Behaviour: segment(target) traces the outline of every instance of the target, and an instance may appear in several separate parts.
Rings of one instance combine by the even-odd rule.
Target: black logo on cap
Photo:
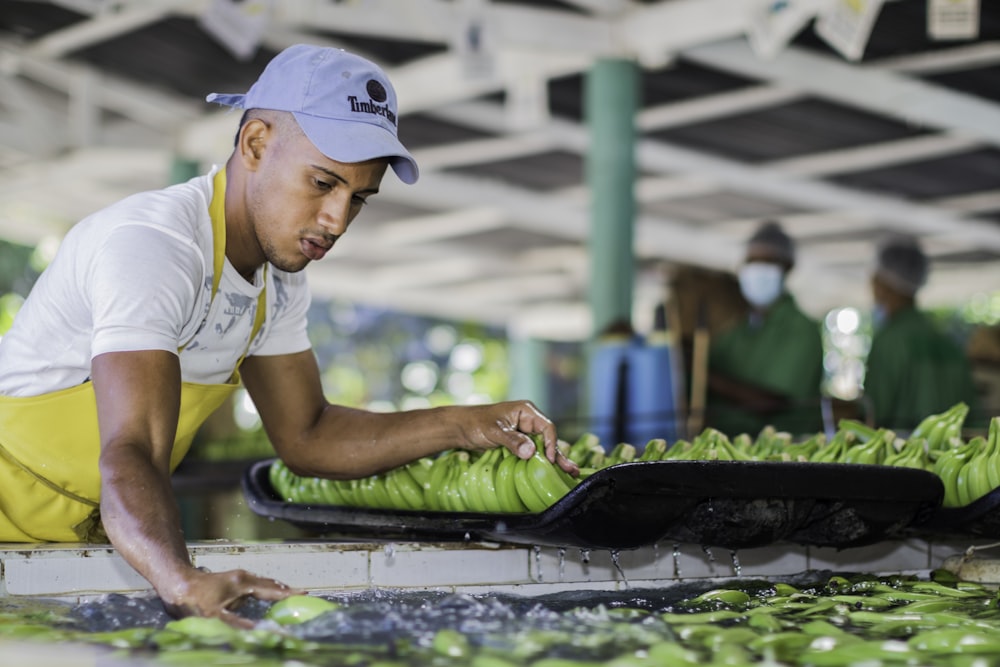
[[[380,103],[387,101],[387,93],[385,87],[378,81],[374,79],[370,79],[366,85],[366,90],[371,99]]]

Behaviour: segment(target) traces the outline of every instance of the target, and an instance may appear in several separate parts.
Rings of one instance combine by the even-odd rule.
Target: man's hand
[[[277,601],[301,592],[275,580],[257,576],[243,570],[236,570],[214,573],[192,568],[188,577],[173,590],[161,592],[161,597],[168,612],[175,617],[195,616],[216,617],[235,627],[250,628],[255,624],[250,620],[236,613],[241,604],[251,597],[268,601]]]
[[[523,459],[529,459],[535,453],[536,447],[532,434],[537,434],[544,444],[544,455],[551,462],[558,465],[565,471],[574,476],[579,474],[578,466],[563,455],[559,448],[554,424],[529,401],[511,401],[482,406],[478,409],[470,409],[469,418],[475,421],[464,428],[468,443],[467,448],[480,451],[499,446],[505,447]]]

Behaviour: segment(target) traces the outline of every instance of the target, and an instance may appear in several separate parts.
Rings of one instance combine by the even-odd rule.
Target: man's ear
[[[256,170],[260,163],[269,133],[270,126],[260,118],[252,118],[245,123],[240,132],[238,144],[238,149],[242,163],[247,170],[252,171]]]

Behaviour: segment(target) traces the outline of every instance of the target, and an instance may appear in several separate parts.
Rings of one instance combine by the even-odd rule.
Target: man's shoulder
[[[136,224],[155,228],[187,238],[196,239],[204,235],[204,229],[208,220],[208,203],[211,196],[211,185],[207,176],[201,176],[186,182],[169,186],[161,189],[144,191],[130,195],[98,211],[84,219],[79,226],[83,229],[98,227],[106,232],[118,226]]]

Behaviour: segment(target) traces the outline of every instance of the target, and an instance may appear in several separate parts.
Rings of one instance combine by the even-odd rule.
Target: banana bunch
[[[932,466],[929,456],[928,444],[925,438],[912,436],[904,440],[897,438],[892,451],[886,455],[883,465],[913,468],[923,470],[931,470]]]
[[[940,453],[934,463],[934,472],[938,474],[945,488],[945,494],[943,503],[944,507],[960,507],[972,503],[1000,486],[1000,418],[992,418],[987,437],[975,436],[966,443],[957,445]]]
[[[886,429],[879,429],[873,433],[869,439],[856,441],[853,445],[847,447],[841,459],[842,463],[857,463],[875,465],[882,465],[888,455],[895,452],[894,445],[896,437],[894,432]]]
[[[735,446],[725,434],[713,428],[707,428],[684,447],[671,447],[664,459],[669,460],[721,460],[725,461],[742,460],[750,460],[751,456],[747,451]]]
[[[969,406],[962,401],[942,413],[931,415],[922,420],[909,436],[913,438],[926,438],[929,450],[934,451],[939,451],[949,448],[954,438],[961,439],[963,426],[969,411]]]
[[[281,460],[274,461],[269,469],[269,480],[273,489],[285,502],[405,510],[424,510],[454,512],[510,513],[541,512],[557,502],[580,482],[547,460],[540,446],[530,459],[521,459],[505,448],[498,447],[479,454],[461,450],[448,450],[435,457],[426,457],[383,473],[353,480],[336,480],[295,475]]]
[[[773,426],[769,425],[763,428],[746,450],[753,460],[776,460],[781,458],[792,441],[791,433],[777,431]]]
[[[607,454],[596,435],[592,433],[583,433],[568,449],[565,453],[567,457],[578,465],[581,470],[581,478],[585,478],[597,470],[606,467]]]

